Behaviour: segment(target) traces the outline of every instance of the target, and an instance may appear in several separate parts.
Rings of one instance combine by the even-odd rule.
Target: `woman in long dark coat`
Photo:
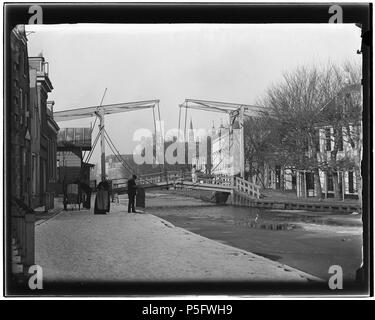
[[[105,214],[110,211],[110,202],[109,185],[107,181],[103,181],[98,184],[97,188],[97,192],[95,200],[94,214]]]

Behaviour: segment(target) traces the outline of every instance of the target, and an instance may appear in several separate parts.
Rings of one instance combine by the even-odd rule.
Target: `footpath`
[[[92,210],[75,210],[63,211],[36,225],[35,235],[36,247],[36,263],[43,268],[43,276],[46,281],[205,281],[209,280],[220,281],[236,280],[243,281],[303,282],[320,281],[320,279],[299,270],[240,249],[211,240],[177,227],[162,219],[148,213],[127,213],[123,204],[112,205],[111,212],[106,215],[94,215]]]

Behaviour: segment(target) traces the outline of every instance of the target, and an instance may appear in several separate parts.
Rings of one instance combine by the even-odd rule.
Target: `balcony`
[[[52,118],[53,118],[53,111],[54,101],[47,101],[47,106],[46,111],[48,116]]]
[[[38,82],[43,84],[46,91],[47,92],[51,92],[53,89],[53,87],[49,77],[49,66],[48,62],[46,62],[43,56],[39,56],[37,57],[30,57],[28,58],[29,62],[29,68],[31,69],[35,69],[37,74],[37,80]]]
[[[80,148],[83,150],[91,150],[91,128],[64,128],[59,130],[57,141],[57,145],[58,149],[63,150],[68,150],[72,148]]]
[[[47,76],[48,78],[49,72],[49,63],[47,62],[45,62],[44,57],[29,57],[29,67],[37,70],[37,74],[43,76]]]

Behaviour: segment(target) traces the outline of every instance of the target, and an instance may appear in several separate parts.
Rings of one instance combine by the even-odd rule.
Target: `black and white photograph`
[[[7,57],[6,98],[4,102],[4,203],[6,295],[37,296],[60,295],[161,295],[166,287],[169,293],[227,295],[238,286],[244,295],[285,295],[297,293],[307,296],[332,295],[369,295],[368,226],[372,212],[368,179],[373,179],[367,156],[369,134],[372,130],[372,119],[367,118],[369,103],[369,68],[365,73],[367,81],[364,86],[364,66],[369,62],[364,55],[364,28],[362,23],[345,23],[345,7],[325,5],[326,23],[135,23],[43,23],[49,16],[41,4],[23,5],[30,20],[12,27],[4,51]],[[151,306],[144,314],[153,314]]]

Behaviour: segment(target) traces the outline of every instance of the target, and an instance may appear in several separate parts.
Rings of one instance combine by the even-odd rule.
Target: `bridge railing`
[[[235,177],[234,182],[234,189],[242,193],[244,193],[252,197],[260,198],[260,191],[261,187],[258,185],[250,182],[239,177]]]
[[[128,179],[126,178],[118,178],[116,179],[111,179],[112,185],[112,189],[122,188],[127,187],[127,183]]]
[[[238,191],[250,195],[248,196],[259,198],[260,196],[260,191],[261,187],[256,184],[252,183],[248,181],[238,177],[234,177],[230,175],[214,175],[216,176],[204,177],[197,177],[197,184],[207,184],[218,185],[226,187],[231,187]],[[166,172],[160,172],[148,174],[143,175],[138,177],[138,185],[142,185],[164,183],[173,183],[177,184],[184,181],[191,181],[192,177],[190,172],[174,171],[168,171]],[[112,179],[112,188],[114,189],[126,187],[128,179],[126,178],[119,178],[117,179]]]
[[[141,183],[146,183],[154,184],[152,183],[171,182],[175,182],[180,179],[184,178],[184,175],[182,171],[169,171],[165,172],[161,172],[149,174],[146,174],[139,177],[140,184]]]
[[[165,172],[161,172],[146,174],[139,176],[137,180],[138,180],[137,184],[141,185],[154,184],[165,182],[175,183],[180,181],[183,179],[191,179],[191,175],[188,173],[184,173],[181,171],[169,171]],[[127,187],[128,178],[119,178],[115,179],[112,179],[112,189],[122,188]]]
[[[233,186],[233,177],[229,175],[216,175],[212,177],[200,177],[198,176],[197,180],[199,183],[212,184],[217,185],[226,186],[230,187]]]

